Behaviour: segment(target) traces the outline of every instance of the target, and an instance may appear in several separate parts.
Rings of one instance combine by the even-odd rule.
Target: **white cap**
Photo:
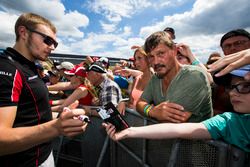
[[[109,61],[107,57],[101,57],[101,58],[97,60],[97,61],[102,63],[105,67],[106,68],[108,69],[110,64],[109,65]]]
[[[107,57],[101,57],[101,58],[97,60],[103,63],[109,63],[109,61]]]
[[[59,70],[63,69],[70,70],[74,68],[74,64],[73,64],[70,62],[63,62],[59,65],[55,67]]]

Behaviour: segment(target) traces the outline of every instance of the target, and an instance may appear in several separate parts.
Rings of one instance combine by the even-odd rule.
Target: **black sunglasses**
[[[31,29],[26,27],[28,31],[39,34],[40,35],[44,38],[43,42],[49,46],[51,46],[53,44],[55,48],[58,46],[58,42],[57,42],[52,38],[51,37],[44,34],[35,30],[33,30]]]
[[[249,82],[245,82],[243,83],[239,83],[239,84],[227,86],[225,87],[227,91],[232,91],[230,90],[236,89],[237,92],[241,94],[246,94],[250,93],[250,83]]]

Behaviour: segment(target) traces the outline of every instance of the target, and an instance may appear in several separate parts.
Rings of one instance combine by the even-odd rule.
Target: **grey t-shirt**
[[[158,76],[153,76],[149,83],[142,94],[141,99],[142,99],[151,104],[157,105],[162,102],[167,101],[179,104],[183,106],[185,111],[192,112],[192,115],[188,121],[189,122],[199,122],[208,118],[212,117],[212,111],[211,88],[205,73],[202,68],[196,66],[186,65],[188,66],[183,66],[179,72],[171,82],[166,92],[162,93],[162,80],[157,77]]]

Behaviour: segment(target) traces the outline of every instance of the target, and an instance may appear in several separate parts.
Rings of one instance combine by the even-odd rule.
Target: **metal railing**
[[[78,167],[82,166],[87,167],[164,167],[250,167],[249,155],[239,149],[221,141],[210,140],[206,141],[202,140],[183,140],[179,139],[169,140],[156,140],[134,139],[126,139],[115,143],[107,138],[105,130],[101,127],[102,120],[96,117],[91,117],[92,124],[88,125],[86,132],[72,139],[64,137],[57,138],[54,147],[55,149],[54,154],[57,167],[63,166]],[[140,126],[157,123],[156,121],[149,119],[143,117],[136,112],[132,110],[127,109],[125,118],[131,126]]]

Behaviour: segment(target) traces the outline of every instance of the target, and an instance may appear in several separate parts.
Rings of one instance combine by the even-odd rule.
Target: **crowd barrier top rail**
[[[105,130],[101,125],[103,121],[97,117],[90,117],[92,123],[87,128],[86,132],[74,138],[61,137],[57,139],[54,145],[54,154],[56,161],[56,167],[67,166],[67,165],[72,167],[76,166],[93,167],[128,167],[126,166],[135,167],[250,167],[249,156],[250,155],[239,149],[220,140],[185,140],[181,139],[165,140],[128,139],[123,140],[118,142],[114,142],[107,137]],[[142,116],[134,110],[126,108],[125,120],[132,126],[141,126],[158,123],[156,121]]]

